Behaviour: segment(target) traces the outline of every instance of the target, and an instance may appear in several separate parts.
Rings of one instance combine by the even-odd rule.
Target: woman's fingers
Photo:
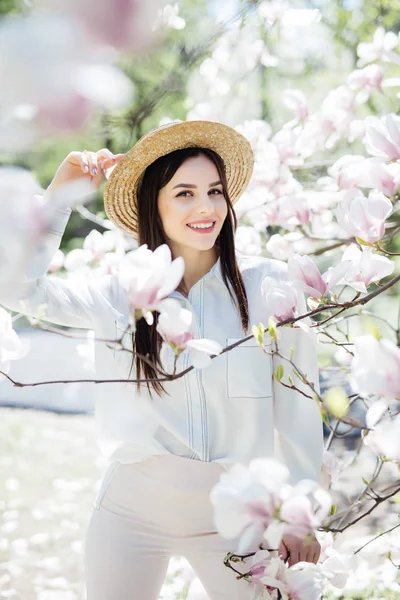
[[[79,153],[79,161],[82,169],[84,173],[89,173],[90,168],[88,160],[86,155],[86,151],[83,151],[85,152]]]
[[[102,179],[106,170],[115,165],[126,155],[124,154],[120,154],[114,155],[111,151],[106,148],[104,148],[96,152],[85,150],[81,152],[78,151],[70,153],[70,158],[73,157],[75,164],[79,164],[84,174],[88,174],[92,177],[98,179]]]

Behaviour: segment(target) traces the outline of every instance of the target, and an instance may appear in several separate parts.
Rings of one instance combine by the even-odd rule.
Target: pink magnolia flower
[[[346,192],[341,203],[336,210],[336,217],[339,224],[346,232],[357,237],[365,242],[372,244],[380,240],[384,236],[385,230],[385,221],[392,211],[392,202],[378,190],[371,190],[367,198],[360,190],[353,188]]]
[[[379,190],[387,196],[394,196],[400,188],[400,164],[396,162],[387,164],[382,161],[371,160],[369,163],[369,181],[367,186],[365,183],[363,187],[371,187]]]
[[[281,520],[285,522],[286,528],[286,532],[301,539],[305,539],[309,534],[313,534],[315,530],[321,525],[323,521],[329,514],[332,504],[332,500],[329,493],[325,490],[319,487],[317,483],[313,481],[304,480],[294,486],[282,503],[279,515]]]
[[[400,117],[392,113],[380,117],[368,116],[365,120],[366,127],[365,140],[366,150],[372,155],[382,157],[387,161],[398,160],[400,157]]]
[[[320,298],[326,296],[332,289],[343,277],[350,266],[350,261],[344,261],[335,267],[331,267],[322,275],[317,267],[310,257],[306,256],[295,255],[288,260],[288,269],[289,275],[297,288],[315,298]]]
[[[119,276],[121,284],[126,290],[128,296],[131,314],[137,318],[143,316],[149,324],[153,323],[152,311],[161,309],[163,300],[176,289],[182,278],[184,271],[184,262],[181,256],[171,262],[171,252],[168,245],[159,246],[153,253],[145,244],[133,251],[126,254],[119,268]]]
[[[152,32],[157,11],[163,7],[163,3],[159,0],[105,0],[100,4],[93,0],[83,3],[78,0],[54,0],[51,8],[59,10],[64,17],[69,14],[86,27],[90,36],[100,44],[109,44],[119,49],[131,51],[140,49],[147,43]],[[166,24],[168,24],[168,18],[177,18],[175,7],[166,10]]]
[[[213,488],[210,494],[210,498],[214,512],[214,523],[221,536],[228,539],[233,539],[240,535],[238,549],[239,553],[245,552],[255,544],[259,544],[267,527],[274,519],[277,510],[281,504],[280,493],[289,477],[289,472],[286,466],[274,459],[262,458],[252,460],[248,466],[239,463],[232,466],[229,471],[222,473],[218,482]]]
[[[157,330],[166,344],[170,346],[178,357],[181,352],[186,350],[190,351],[193,366],[196,368],[204,368],[210,364],[212,355],[219,355],[223,348],[215,341],[208,339],[194,339],[195,334],[193,320],[193,313],[189,310],[181,308],[178,301],[171,299],[164,301],[158,320]]]
[[[283,282],[270,277],[265,277],[261,285],[261,292],[265,301],[267,313],[273,316],[278,322],[297,316],[298,312],[298,296],[293,286],[289,283]]]
[[[383,278],[391,274],[394,269],[394,262],[387,258],[373,253],[370,247],[363,246],[361,251],[355,243],[347,247],[342,256],[342,261],[351,261],[351,265],[341,281],[341,283],[346,283],[358,291],[365,293],[367,292],[367,286],[374,282],[378,282]]]
[[[10,367],[10,361],[18,359],[23,355],[22,343],[17,334],[12,327],[12,319],[10,314],[4,309],[0,307],[0,371],[8,374]],[[0,372],[0,381],[6,378]]]
[[[288,586],[286,580],[288,569],[284,562],[279,557],[271,557],[269,561],[265,561],[264,574],[260,577],[260,581],[263,585],[265,590],[271,594],[274,594],[272,598],[278,598],[277,590],[279,590],[285,599],[288,591]],[[276,595],[275,597],[274,591]]]
[[[379,341],[371,335],[364,335],[357,337],[354,347],[355,352],[351,368],[351,381],[354,391],[367,396],[373,394],[389,398],[395,398],[400,399],[400,348],[390,340],[386,339]]]

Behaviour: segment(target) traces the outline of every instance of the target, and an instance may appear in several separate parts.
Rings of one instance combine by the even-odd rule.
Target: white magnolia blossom
[[[395,398],[400,399],[400,348],[393,342],[387,339],[383,339],[379,341],[371,335],[362,335],[356,338],[354,345],[354,357],[351,368],[351,381],[354,391],[366,396],[374,394],[388,398]]]
[[[374,34],[372,42],[361,42],[357,48],[357,52],[359,59],[357,64],[361,67],[377,60],[382,60],[396,62],[398,55],[392,51],[399,46],[399,37],[393,32],[388,32],[382,27],[378,27]]]
[[[259,233],[252,227],[244,226],[238,226],[235,233],[235,246],[238,251],[248,255],[253,255],[257,256],[261,254],[262,249],[261,242],[261,237]]]
[[[273,277],[265,277],[261,285],[261,293],[264,298],[266,307],[267,314],[272,315],[278,322],[298,316],[298,307],[299,297],[293,285],[289,282],[275,280]]]
[[[391,113],[381,117],[373,116],[368,116],[365,120],[365,144],[367,152],[371,155],[381,157],[387,161],[391,161],[400,159],[400,117],[395,114]]]
[[[158,10],[157,19],[155,25],[155,29],[160,25],[174,29],[179,30],[184,29],[186,25],[186,21],[179,14],[179,5],[177,2],[173,4],[167,4],[163,7]],[[157,3],[160,4],[160,2]]]
[[[286,107],[293,111],[295,115],[299,120],[303,120],[308,116],[309,112],[306,98],[304,94],[301,90],[297,89],[285,89],[283,96],[283,101]]]
[[[378,281],[392,273],[394,269],[394,262],[388,258],[372,252],[372,248],[364,246],[360,249],[355,243],[347,247],[342,256],[342,261],[350,261],[351,265],[345,274],[343,278],[339,283],[346,283],[358,291],[363,293],[367,293],[367,286]]]
[[[392,212],[393,209],[391,201],[378,190],[371,190],[367,199],[360,189],[352,188],[346,192],[341,204],[337,208],[335,212],[337,220],[340,226],[348,233],[355,236],[365,242],[372,244],[382,239],[385,233],[385,221]]]
[[[379,423],[374,426],[363,439],[364,443],[376,454],[381,457],[400,464],[400,415],[398,415],[394,418],[387,417],[381,419]]]

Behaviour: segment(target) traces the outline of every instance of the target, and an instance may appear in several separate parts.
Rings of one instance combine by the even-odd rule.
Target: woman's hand
[[[67,183],[80,178],[88,178],[95,189],[99,188],[104,178],[105,170],[117,164],[125,154],[113,155],[106,147],[96,152],[86,151],[74,151],[68,154],[57,170],[54,178],[49,186],[47,191],[51,191],[61,187]]]
[[[279,556],[284,560],[289,557],[288,561],[289,567],[301,561],[317,563],[321,552],[321,546],[315,537],[310,544],[306,540],[302,540],[294,536],[288,535],[283,537],[280,545],[278,551]]]

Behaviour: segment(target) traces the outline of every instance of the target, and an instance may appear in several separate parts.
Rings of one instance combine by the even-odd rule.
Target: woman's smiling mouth
[[[207,221],[203,220],[205,221],[201,221],[190,223],[188,223],[187,226],[194,231],[195,231],[199,233],[210,233],[214,231],[216,221]]]

